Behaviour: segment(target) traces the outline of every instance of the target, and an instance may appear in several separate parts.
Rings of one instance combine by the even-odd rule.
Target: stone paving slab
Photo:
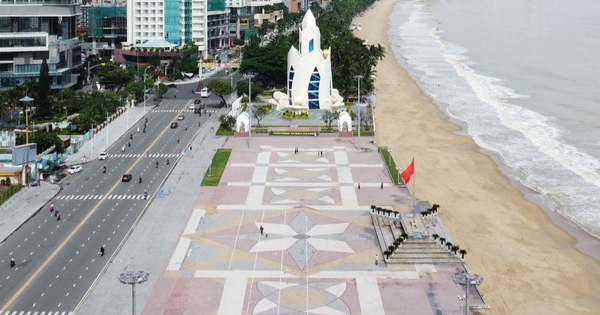
[[[360,165],[384,165],[376,150],[357,153],[352,140],[320,137],[252,137],[252,148],[248,149],[248,138],[228,138],[224,146],[234,149],[223,178],[224,182],[218,187],[202,187],[194,200],[193,212],[202,211],[202,217],[192,214],[196,221],[187,225],[171,260],[182,261],[178,270],[164,272],[157,281],[141,314],[336,314],[464,314],[463,301],[459,299],[464,288],[453,283],[452,276],[462,264],[389,266],[383,263],[370,215],[370,205],[375,204],[411,212],[413,199],[405,188],[387,185],[380,189],[380,182],[390,182],[388,175]],[[293,166],[281,166],[281,164],[320,163],[314,159],[322,149],[325,158],[332,159],[329,172],[296,172]],[[288,193],[306,201],[286,203],[276,198]],[[349,179],[362,176],[366,179],[360,190]],[[289,143],[296,144],[301,152],[292,156],[294,148]],[[330,206],[320,199],[325,196],[333,200]],[[327,180],[314,177],[331,174]],[[375,254],[379,255],[379,263],[375,264]],[[351,205],[353,197],[357,204]],[[284,172],[274,170],[280,167]]]

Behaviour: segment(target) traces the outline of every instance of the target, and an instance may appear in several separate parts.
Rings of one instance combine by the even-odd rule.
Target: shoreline
[[[397,61],[389,45],[388,20],[394,5],[403,0],[380,0],[361,16],[354,18],[353,23],[362,25],[362,30],[354,32],[357,37],[369,40],[370,44],[380,44],[386,49],[386,57],[378,63],[375,87],[377,104],[374,111],[377,126],[376,143],[393,148],[393,155],[399,165],[405,167],[414,156],[416,192],[412,183],[409,188],[416,198],[440,204],[442,217],[453,238],[468,251],[465,261],[471,271],[483,276],[485,280],[481,286],[493,314],[534,314],[542,311],[549,314],[594,314],[600,307],[600,302],[594,295],[600,288],[600,262],[594,258],[595,249],[600,247],[600,241],[554,211],[544,209],[513,180],[506,176],[501,165],[491,152],[485,152],[464,132],[461,124],[450,119],[436,103],[424,93]]]

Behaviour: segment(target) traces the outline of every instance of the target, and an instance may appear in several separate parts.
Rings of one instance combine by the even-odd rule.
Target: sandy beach
[[[377,145],[392,147],[395,160],[404,167],[415,157],[415,185],[408,186],[417,198],[441,205],[441,215],[458,245],[467,250],[466,263],[470,271],[485,277],[481,288],[491,309],[487,314],[599,314],[600,300],[596,295],[600,290],[600,262],[577,250],[575,238],[554,224],[539,206],[531,202],[503,175],[490,157],[480,152],[479,148],[471,139],[458,135],[461,127],[450,122],[444,114],[421,90],[396,61],[387,39],[387,16],[399,0],[381,0],[362,16],[355,19],[354,23],[362,25],[362,30],[354,32],[358,37],[369,40],[370,45],[380,44],[386,48],[386,58],[377,65],[376,91],[377,101],[375,112]]]

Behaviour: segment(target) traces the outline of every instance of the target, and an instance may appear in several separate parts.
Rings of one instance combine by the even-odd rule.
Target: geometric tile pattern
[[[275,196],[271,198],[270,203],[275,205],[296,204],[300,203],[308,205],[333,205],[335,202],[331,195],[334,189],[325,187],[307,188],[294,188],[278,187],[276,188],[271,188],[271,190]]]
[[[304,283],[285,282],[275,281],[260,281],[257,285],[259,291],[263,297],[256,305],[252,314],[262,315],[279,314],[297,314],[297,313],[330,315],[339,314],[351,314],[350,309],[346,303],[340,298],[346,289],[346,282],[326,282]]]

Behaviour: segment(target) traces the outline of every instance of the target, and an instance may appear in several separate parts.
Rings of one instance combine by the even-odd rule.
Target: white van
[[[209,92],[208,88],[203,88],[200,92],[200,97],[202,98],[206,98],[210,96],[211,94],[211,92]]]

